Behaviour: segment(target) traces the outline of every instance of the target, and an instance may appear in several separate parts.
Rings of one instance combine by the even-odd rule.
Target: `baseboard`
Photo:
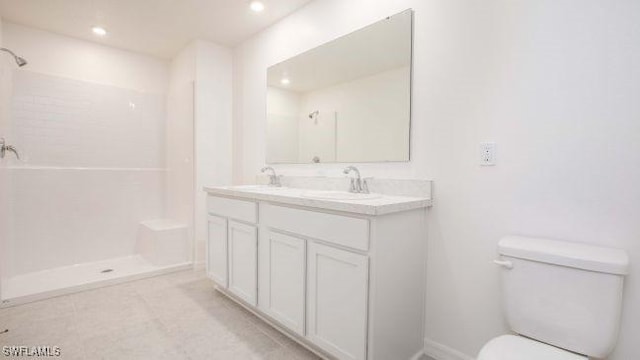
[[[475,360],[475,358],[465,354],[457,350],[451,348],[445,345],[441,344],[429,339],[425,338],[424,342],[425,344],[425,354],[437,360]]]

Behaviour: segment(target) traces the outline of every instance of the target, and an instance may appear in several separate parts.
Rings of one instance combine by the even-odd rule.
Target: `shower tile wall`
[[[8,276],[68,265],[130,255],[134,252],[137,225],[141,221],[164,216],[165,147],[165,131],[164,94],[153,94],[18,70],[13,75],[10,129],[15,144],[24,158],[23,162],[12,162],[9,172],[12,231],[8,243]]]
[[[94,167],[160,168],[164,166],[164,94],[147,94],[125,89],[16,70],[14,74],[11,117],[17,145],[24,149],[28,165],[35,166]]]

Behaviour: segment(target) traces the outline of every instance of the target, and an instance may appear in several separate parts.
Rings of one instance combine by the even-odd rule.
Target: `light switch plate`
[[[484,142],[480,144],[480,166],[494,166],[496,163],[496,144],[493,142]]]

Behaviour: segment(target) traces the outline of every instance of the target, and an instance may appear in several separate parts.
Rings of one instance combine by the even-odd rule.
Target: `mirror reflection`
[[[268,68],[267,109],[267,163],[313,163],[409,161],[411,97],[412,21],[412,11],[408,10]]]

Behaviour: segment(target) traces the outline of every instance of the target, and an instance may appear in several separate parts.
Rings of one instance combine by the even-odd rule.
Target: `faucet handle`
[[[261,169],[261,173],[265,173],[269,172],[269,185],[278,187],[281,186],[280,182],[280,178],[276,173],[275,169],[270,166],[266,166]]]
[[[366,179],[362,179],[362,187],[361,192],[365,194],[369,194],[370,192],[368,186],[367,179],[365,178]]]
[[[358,192],[357,191],[355,180],[355,178],[350,178],[350,185],[349,192],[354,193]]]

